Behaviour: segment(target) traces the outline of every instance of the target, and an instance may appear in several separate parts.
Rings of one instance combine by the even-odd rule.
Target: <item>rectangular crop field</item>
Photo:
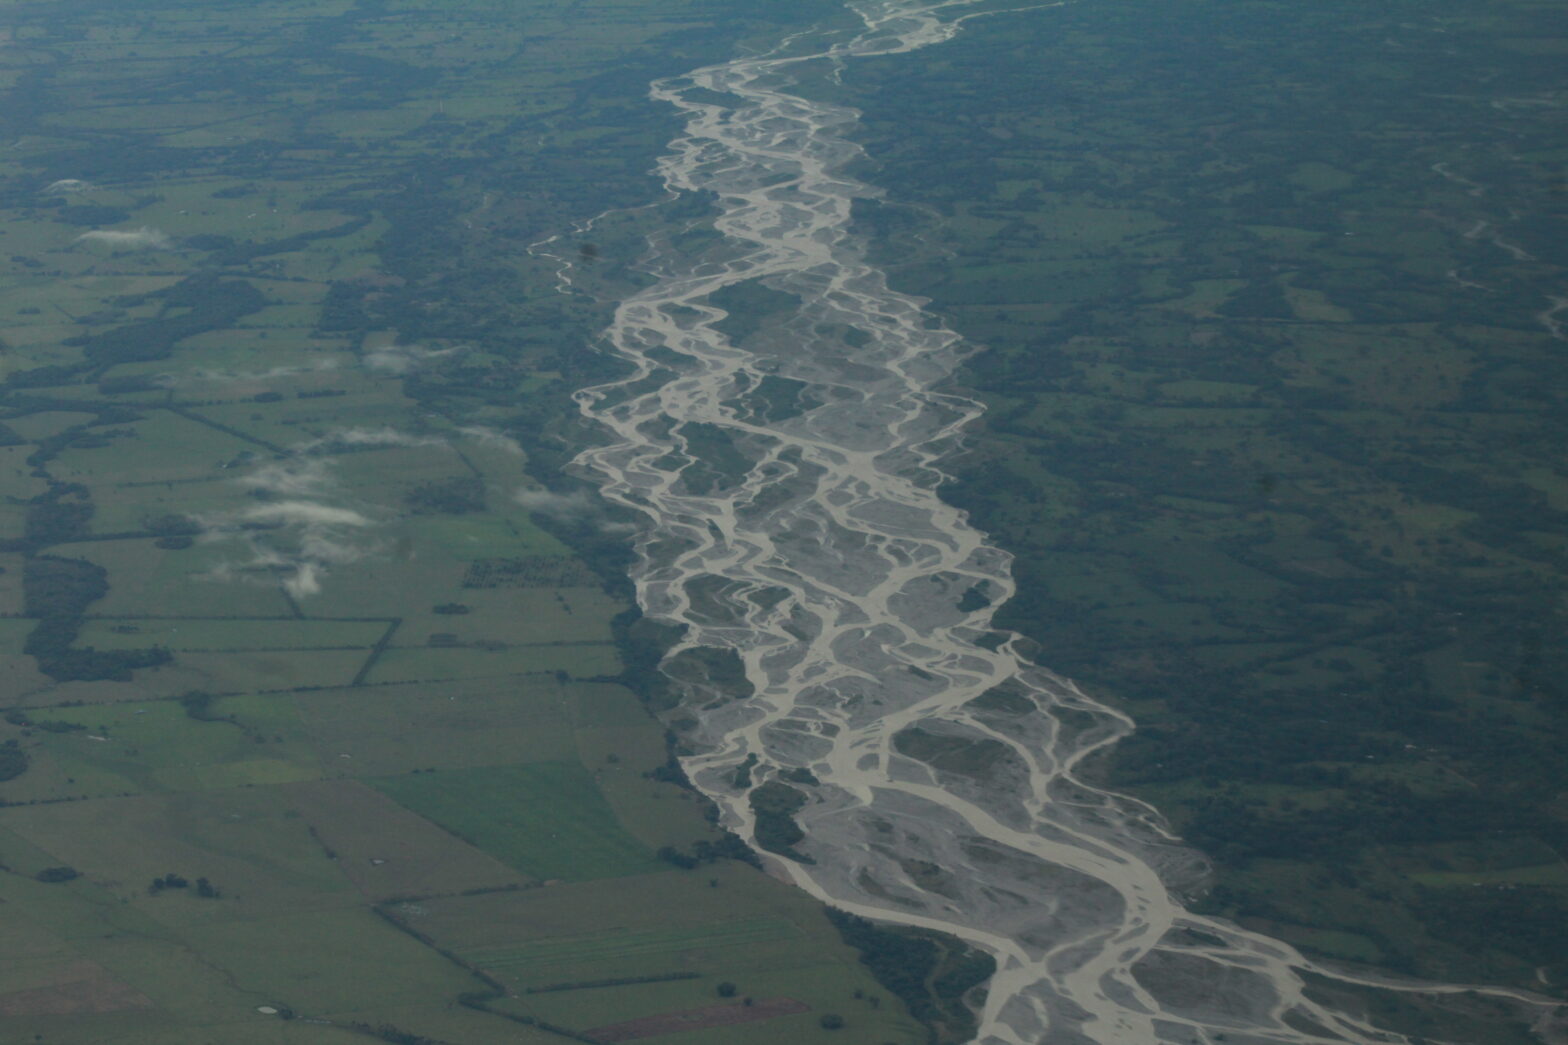
[[[571,763],[541,763],[529,765],[450,770],[375,779],[370,783],[402,804],[507,863],[539,879],[577,881],[645,873],[664,867],[651,852],[623,829],[586,769]]]
[[[446,681],[434,684],[376,685],[296,694],[294,699],[325,765],[336,775],[381,777],[417,769],[451,769],[510,764],[527,761],[557,762],[578,757],[563,689],[553,678],[533,676],[490,680]]]
[[[735,946],[747,946],[798,936],[798,930],[787,921],[769,918],[701,925],[679,929],[632,932],[617,930],[571,937],[559,937],[533,941],[517,946],[492,949],[471,953],[466,956],[481,968],[518,970],[536,967],[554,968],[587,965],[614,960],[647,959],[662,956],[677,956],[687,951]]]
[[[158,645],[176,652],[228,652],[270,650],[286,651],[368,649],[379,640],[388,627],[385,621],[342,621],[324,620],[175,618],[158,620],[102,619],[86,621],[80,633],[80,644],[100,649],[135,649]]]

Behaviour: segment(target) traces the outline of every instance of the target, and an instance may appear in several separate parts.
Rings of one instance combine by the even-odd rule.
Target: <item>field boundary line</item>
[[[384,633],[372,648],[365,661],[349,684],[350,688],[360,687],[364,684],[370,672],[389,646],[393,637],[403,622],[403,618],[399,617],[390,620]]]

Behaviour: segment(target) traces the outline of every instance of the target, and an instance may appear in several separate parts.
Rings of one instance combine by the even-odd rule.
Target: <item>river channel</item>
[[[672,196],[712,200],[703,235],[666,238],[645,264],[652,281],[617,304],[606,341],[633,369],[625,378],[577,393],[581,410],[608,434],[576,462],[610,500],[641,514],[637,595],[647,617],[686,628],[672,663],[686,650],[723,650],[743,666],[750,695],[692,682],[686,699],[687,774],[742,839],[756,841],[755,788],[788,786],[803,799],[792,856],[768,856],[772,870],[823,901],[866,918],[945,932],[993,955],[998,965],[980,1006],[978,1040],[983,1045],[1408,1041],[1307,997],[1303,974],[1314,966],[1286,944],[1187,911],[1180,897],[1201,884],[1205,863],[1165,831],[1154,809],[1080,779],[1083,759],[1130,732],[1134,723],[1026,657],[1018,637],[991,628],[992,612],[1014,593],[1009,557],[940,497],[944,466],[981,405],[952,390],[952,373],[973,349],[869,262],[851,210],[875,190],[845,172],[861,153],[850,137],[858,114],[816,98],[841,70],[863,56],[906,54],[942,44],[984,11],[972,0],[860,0],[850,6],[862,24],[800,33],[766,54],[745,56],[653,84],[652,97],[681,111],[686,124],[657,167]],[[746,283],[765,288],[776,308],[742,330],[713,298]],[[996,16],[1048,19],[1049,5]]]

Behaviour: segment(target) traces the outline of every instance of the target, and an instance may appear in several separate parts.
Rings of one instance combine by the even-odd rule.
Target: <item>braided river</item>
[[[1409,1041],[1307,995],[1306,973],[1371,985],[1347,971],[1320,969],[1286,944],[1186,910],[1181,898],[1201,887],[1207,865],[1166,831],[1154,809],[1081,778],[1083,760],[1132,731],[1130,719],[1031,661],[1018,636],[993,629],[990,617],[1014,592],[1009,557],[940,497],[944,465],[982,405],[954,391],[950,378],[972,347],[874,268],[850,212],[876,191],[846,172],[861,153],[850,137],[858,113],[811,97],[858,57],[899,55],[942,44],[983,12],[973,0],[855,0],[859,25],[808,30],[774,48],[654,83],[651,96],[678,109],[686,122],[656,170],[672,197],[711,201],[699,235],[667,236],[649,251],[646,285],[617,303],[606,341],[632,368],[625,377],[577,393],[579,408],[607,437],[575,462],[608,499],[641,515],[635,583],[644,615],[685,629],[667,664],[698,650],[720,651],[743,667],[750,695],[691,676],[685,690],[687,776],[720,809],[722,825],[755,843],[754,789],[787,784],[801,797],[793,856],[767,856],[770,870],[830,905],[869,919],[947,933],[994,957],[997,967],[978,1006],[978,1041],[985,1045]],[[746,283],[766,288],[768,300],[788,302],[742,333],[714,297]],[[1463,988],[1391,983],[1394,989],[1439,992]],[[1049,17],[1037,8],[1006,13],[1009,18]]]

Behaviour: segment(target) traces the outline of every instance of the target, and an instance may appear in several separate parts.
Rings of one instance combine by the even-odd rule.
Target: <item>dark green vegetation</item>
[[[748,801],[756,818],[754,835],[758,846],[765,850],[783,855],[798,861],[811,862],[811,858],[797,852],[794,847],[806,837],[794,820],[794,814],[807,804],[808,797],[799,790],[774,779],[749,792]]]
[[[932,1029],[941,1040],[967,1041],[974,1032],[975,1022],[972,1010],[965,1000],[967,994],[988,980],[995,971],[995,960],[958,942],[897,929],[884,929],[871,922],[846,913],[830,910],[829,915],[848,943],[855,947],[877,978],[909,1006],[911,1013]]]
[[[756,1000],[792,999],[769,1020],[671,1036],[692,1045],[923,1042],[928,1032],[881,988],[813,902],[765,875],[684,786],[662,730],[640,702],[662,637],[628,613],[625,536],[561,472],[577,440],[568,393],[606,371],[589,344],[604,315],[592,300],[559,295],[551,261],[529,258],[527,245],[609,207],[657,198],[646,170],[678,124],[644,97],[649,80],[722,57],[837,5],[818,3],[316,0],[0,3],[0,350],[0,998],[1,1038],[85,1045],[340,1043],[367,1040],[522,1045],[591,1040],[585,1029],[712,1005],[721,982]],[[597,278],[622,279],[628,242],[610,239],[579,255]],[[734,665],[696,664],[718,686]]]
[[[134,670],[161,666],[171,660],[168,650],[160,648],[105,651],[73,646],[79,634],[83,615],[91,604],[109,592],[104,568],[84,560],[33,554],[26,559],[23,573],[24,613],[38,621],[22,646],[22,652],[35,659],[39,672],[58,682],[110,680],[130,681]]]
[[[1558,128],[1568,23],[1560,6],[1528,0],[1297,4],[1270,0],[1130,0],[981,18],[925,62],[862,62],[850,72],[875,180],[894,202],[865,209],[898,286],[924,295],[984,352],[962,377],[990,407],[948,493],[1017,555],[1021,590],[999,619],[1038,640],[1041,661],[1128,707],[1142,726],[1099,770],[1112,783],[1152,800],[1220,865],[1204,904],[1321,954],[1447,979],[1504,982],[1559,993],[1568,982],[1568,668],[1564,595],[1568,588],[1568,367],[1564,367],[1568,152]]]

